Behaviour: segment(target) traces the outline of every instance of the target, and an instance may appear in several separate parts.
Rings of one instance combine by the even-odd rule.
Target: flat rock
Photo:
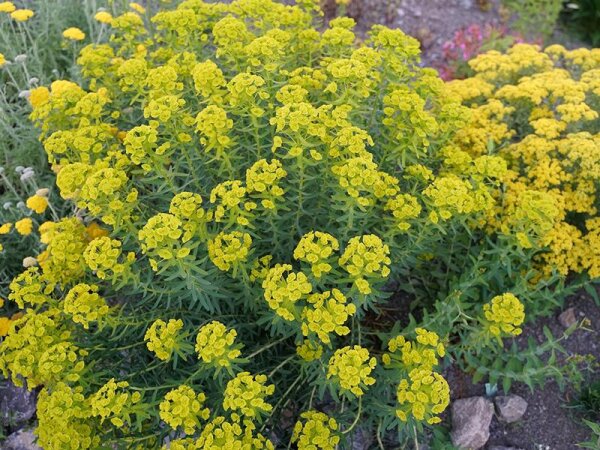
[[[34,416],[36,409],[36,393],[33,391],[29,391],[24,387],[15,386],[12,382],[8,381],[0,387],[0,422],[6,427],[12,427],[26,422]]]
[[[574,307],[570,307],[561,313],[558,318],[559,322],[564,328],[568,328],[575,324],[577,321],[576,312]]]
[[[452,405],[452,426],[451,437],[453,445],[461,449],[477,450],[483,447],[489,439],[490,433],[489,428],[494,412],[494,407],[492,402],[483,397],[472,397],[454,401]]]
[[[526,400],[517,395],[510,395],[506,396],[497,396],[494,400],[499,419],[503,422],[508,423],[516,422],[522,418],[526,411],[528,404]]]
[[[2,445],[2,450],[43,450],[35,443],[36,437],[32,430],[20,430],[9,435]]]

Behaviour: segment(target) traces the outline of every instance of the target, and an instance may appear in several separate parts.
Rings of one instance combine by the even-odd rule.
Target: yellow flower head
[[[24,236],[31,234],[33,230],[33,223],[32,219],[28,218],[23,218],[15,223],[15,228],[19,234],[23,235]]]
[[[48,205],[48,199],[43,196],[35,195],[28,198],[26,204],[28,208],[39,214],[41,214],[47,209]]]
[[[141,400],[141,396],[140,392],[136,392],[130,393],[125,390],[130,384],[125,381],[117,382],[112,377],[108,382],[103,385],[96,393],[91,396],[90,401],[91,412],[93,416],[100,417],[102,422],[108,418],[115,427],[122,427],[127,422],[131,422],[128,411],[129,407],[130,408]]]
[[[314,410],[305,412],[300,415],[300,420],[295,424],[292,437],[292,442],[297,444],[299,450],[334,450],[340,442],[340,437],[338,433],[338,425],[335,419],[323,413]]]
[[[84,252],[83,256],[88,267],[95,272],[97,277],[101,279],[105,279],[115,275],[123,274],[131,263],[135,260],[135,253],[129,252],[124,262],[118,262],[122,253],[121,248],[122,245],[120,241],[110,238],[106,236],[102,236],[94,239],[89,243]]]
[[[24,22],[28,20],[32,17],[34,16],[34,12],[32,10],[28,9],[17,9],[10,13],[10,14],[12,18],[16,21],[20,22]]]
[[[247,233],[236,231],[229,233],[220,233],[213,239],[208,242],[208,253],[211,260],[221,271],[228,271],[233,267],[235,273],[237,266],[246,261],[252,244],[251,236]]]
[[[235,344],[237,333],[234,329],[228,330],[225,325],[217,321],[212,322],[200,328],[196,338],[196,344],[195,348],[199,358],[205,363],[213,365],[217,367],[229,367],[232,361],[239,357],[241,353],[239,346]]]
[[[269,305],[279,316],[288,321],[293,321],[299,314],[296,304],[299,300],[311,292],[312,286],[305,274],[301,272],[292,272],[286,275],[291,270],[293,266],[277,264],[269,270],[262,284],[265,299]]]
[[[218,416],[206,424],[203,428],[197,440],[191,444],[191,447],[177,447],[172,445],[177,441],[171,441],[171,450],[189,450],[196,449],[211,450],[234,449],[274,450],[273,444],[262,435],[253,433],[256,427],[252,424],[244,423],[235,420],[231,421],[226,421],[224,417]]]
[[[54,284],[49,282],[40,271],[38,267],[30,267],[12,280],[9,286],[10,292],[7,299],[16,302],[20,309],[24,309],[26,305],[31,306],[37,306],[45,304],[50,301],[50,295],[54,288]]]
[[[71,288],[65,297],[63,304],[63,310],[72,317],[73,322],[82,324],[85,329],[89,329],[89,324],[100,320],[109,313],[109,308],[103,298],[97,292],[98,286],[81,283]]]
[[[9,317],[0,317],[0,337],[3,337],[8,335],[10,329],[11,321]]]
[[[146,10],[143,6],[137,3],[133,2],[129,4],[130,8],[142,15],[145,14]]]
[[[311,231],[303,236],[298,243],[294,251],[294,259],[306,262],[310,264],[313,275],[318,278],[332,270],[330,260],[335,252],[339,249],[339,244],[336,238],[327,233],[316,231]]]
[[[0,235],[8,234],[11,231],[12,227],[12,223],[5,223],[1,225],[0,226]]]
[[[209,408],[202,408],[207,397],[202,393],[196,394],[192,388],[183,384],[182,386],[172,390],[166,394],[164,400],[159,404],[160,418],[170,426],[174,430],[181,427],[186,434],[193,434],[200,425],[200,419],[207,420],[210,414]]]
[[[100,11],[95,14],[94,18],[99,22],[105,24],[111,24],[113,19],[113,16],[109,13],[105,11]]]
[[[360,293],[366,295],[371,293],[371,289],[369,279],[378,280],[387,278],[390,273],[389,265],[392,263],[389,257],[389,248],[377,235],[365,235],[355,237],[350,240],[343,254],[339,259],[339,263],[350,275],[354,279],[354,283]]]
[[[5,2],[0,2],[0,12],[9,13],[11,13],[16,10],[16,8],[13,2],[7,1],[3,1]]]
[[[521,334],[522,330],[519,326],[524,322],[525,317],[524,306],[517,297],[510,293],[506,293],[495,297],[488,303],[484,305],[484,315],[485,319],[484,323],[487,331],[494,336],[500,337],[503,335],[509,335],[516,336]]]
[[[442,421],[437,415],[443,412],[450,402],[450,391],[449,386],[445,379],[438,373],[425,369],[413,369],[409,375],[409,379],[402,379],[398,387],[397,396],[399,407],[396,411],[396,415],[401,421],[406,422],[411,414],[417,421],[425,421],[429,424],[434,424]]]
[[[320,359],[323,353],[323,349],[322,345],[313,342],[309,340],[305,340],[303,343],[297,346],[296,352],[303,360],[307,362],[311,362]]]
[[[177,350],[178,344],[179,330],[183,329],[183,321],[179,319],[178,320],[172,319],[167,323],[160,319],[155,320],[146,332],[144,338],[147,348],[154,353],[155,353],[156,357],[164,361],[167,361],[171,358],[173,351]]]
[[[317,293],[311,295],[306,299],[310,305],[302,309],[302,332],[304,336],[308,336],[314,333],[324,344],[330,344],[331,340],[330,335],[332,333],[342,336],[349,334],[350,330],[345,324],[349,317],[355,314],[356,310],[356,306],[352,303],[348,304],[345,296],[337,288],[330,291],[326,291],[321,294]]]
[[[416,337],[415,341],[408,341],[401,335],[391,339],[388,343],[388,348],[390,353],[385,353],[382,357],[385,367],[399,367],[409,372],[415,368],[430,370],[439,364],[438,358],[443,358],[446,354],[444,345],[440,341],[439,336],[435,333],[422,328],[415,329]]]
[[[251,419],[258,418],[263,414],[267,414],[271,412],[273,408],[270,404],[265,401],[266,397],[272,395],[275,389],[274,384],[266,385],[267,380],[267,376],[263,375],[252,375],[248,372],[241,372],[233,379],[228,382],[224,393],[223,408],[227,411],[231,411],[234,417],[244,416]]]
[[[30,94],[28,100],[34,110],[42,105],[43,105],[49,100],[50,96],[50,91],[45,86],[40,86],[30,90]]]
[[[370,356],[367,349],[357,345],[353,347],[347,346],[336,351],[329,361],[328,366],[327,379],[331,379],[334,384],[339,387],[342,393],[349,394],[359,397],[363,395],[368,386],[373,385],[376,380],[369,375],[375,367],[377,363],[375,358]]]
[[[71,27],[66,29],[62,32],[64,38],[69,39],[75,41],[79,41],[85,39],[85,33],[80,29],[75,27]]]

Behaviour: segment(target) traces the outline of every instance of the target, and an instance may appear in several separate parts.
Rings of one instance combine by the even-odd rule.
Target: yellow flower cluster
[[[253,433],[254,426],[241,424],[235,421],[229,423],[224,417],[220,416],[210,421],[203,428],[198,438],[191,448],[195,449],[210,450],[233,449],[274,450],[273,444],[262,435]],[[173,447],[174,440],[171,444],[171,448],[174,450],[178,447]]]
[[[543,50],[534,45],[518,44],[504,53],[492,51],[478,56],[469,63],[475,73],[474,77],[449,83],[449,92],[471,108],[470,123],[456,135],[456,143],[473,157],[493,152],[507,161],[509,170],[505,179],[506,185],[499,204],[486,220],[488,229],[513,236],[520,246],[526,248],[543,248],[547,250],[537,257],[538,267],[545,277],[557,272],[563,275],[589,270],[598,256],[587,244],[586,235],[589,231],[581,224],[597,215],[597,181],[600,175],[598,144],[600,140],[596,124],[598,119],[598,73],[600,62],[597,49],[568,50],[559,45],[553,45]],[[527,223],[528,203],[534,195],[546,197],[546,208],[534,210],[532,224]],[[522,217],[515,217],[516,204],[524,203]]]
[[[148,220],[142,229],[138,232],[138,239],[140,240],[142,251],[150,256],[150,263],[154,271],[158,270],[158,260],[167,261],[185,258],[190,254],[191,247],[187,246],[182,242],[183,230],[183,225],[181,220],[173,214],[163,213],[159,213]]]
[[[242,182],[238,180],[232,181],[226,181],[217,185],[211,192],[210,197],[210,202],[216,205],[214,213],[214,218],[216,222],[224,222],[231,226],[235,223],[246,227],[250,223],[248,218],[249,214],[257,205],[253,202],[243,202],[246,195],[246,188],[242,186]]]
[[[125,171],[113,168],[102,168],[98,169],[92,168],[87,174],[85,182],[81,188],[77,203],[79,207],[87,208],[92,215],[99,216],[106,223],[110,225],[115,225],[128,218],[134,206],[138,196],[138,191],[134,188],[128,189],[129,179]]]
[[[398,336],[388,341],[388,348],[390,352],[383,355],[382,359],[386,368],[398,369],[404,374],[397,389],[397,399],[399,406],[396,410],[397,417],[403,422],[408,421],[411,416],[418,421],[425,421],[430,424],[440,423],[441,419],[437,416],[444,411],[449,404],[450,396],[449,386],[445,379],[433,369],[439,364],[439,358],[445,357],[445,348],[436,333],[418,327],[415,331],[416,337],[415,342],[406,340],[403,336]]]
[[[98,286],[81,283],[71,288],[65,297],[63,303],[63,310],[72,317],[73,322],[82,324],[85,329],[89,328],[90,323],[94,322],[98,322],[109,313],[109,307],[104,300],[98,293]]]
[[[234,344],[237,336],[236,330],[232,329],[228,330],[225,325],[217,321],[213,321],[201,327],[197,335],[195,349],[199,357],[204,363],[212,365],[218,368],[225,367],[229,367],[234,360],[242,354],[238,345]]]
[[[39,214],[42,214],[47,208],[49,203],[47,197],[36,194],[28,198],[26,202],[26,206],[30,209]]]
[[[417,367],[422,368],[431,369],[438,365],[438,357],[444,358],[445,354],[445,346],[440,342],[438,334],[418,327],[415,331],[416,335],[416,342],[408,341],[402,336],[398,336],[392,339],[388,343],[388,348],[390,352],[383,355],[382,360],[386,366],[401,366],[409,370]]]
[[[169,149],[169,143],[158,145],[158,132],[156,128],[148,125],[141,125],[131,129],[127,132],[123,142],[126,152],[134,164],[141,165],[145,171],[150,171],[152,167],[153,158],[165,154]]]
[[[447,381],[439,374],[430,370],[417,368],[411,371],[409,375],[409,379],[402,379],[398,387],[397,394],[397,398],[400,408],[396,410],[396,414],[401,421],[406,422],[410,413],[417,421],[425,421],[430,424],[441,423],[441,418],[437,416],[447,408],[450,400],[450,390]]]
[[[284,195],[284,190],[278,184],[280,180],[286,177],[287,173],[283,168],[282,164],[278,159],[273,159],[269,163],[264,158],[254,163],[246,172],[246,189],[248,194],[256,196],[261,199],[262,206],[266,209],[275,209],[275,200]]]
[[[91,411],[88,400],[83,396],[83,387],[72,387],[65,383],[59,382],[50,388],[46,387],[42,389],[38,397],[37,408],[38,425],[35,432],[38,438],[38,445],[50,450],[83,450],[95,448],[100,444],[100,440],[89,421]]]
[[[22,235],[26,236],[31,234],[33,230],[33,223],[32,219],[28,218],[24,218],[14,223],[14,226],[17,232]]]
[[[232,267],[235,275],[236,270],[239,265],[247,260],[252,243],[251,237],[248,233],[244,233],[239,231],[234,231],[230,233],[220,233],[208,242],[208,253],[211,260],[221,271],[229,271]]]
[[[167,323],[160,319],[156,319],[145,333],[144,340],[148,349],[154,353],[155,353],[156,357],[164,361],[167,361],[171,358],[173,351],[177,349],[178,343],[178,333],[183,327],[183,321],[179,319],[178,320],[172,319]]]
[[[88,244],[83,254],[85,262],[90,269],[95,272],[96,276],[101,279],[113,278],[111,277],[122,275],[135,260],[135,253],[131,252],[128,253],[124,262],[119,262],[119,259],[122,254],[122,243],[118,240],[110,238],[106,236],[102,236],[94,239]]]
[[[266,397],[274,393],[275,387],[273,384],[267,385],[267,377],[264,375],[253,375],[248,372],[241,372],[233,379],[228,382],[224,392],[223,407],[225,411],[231,411],[234,416],[240,415],[246,418],[253,419],[258,419],[262,414],[267,414],[272,411],[273,407],[265,401]]]
[[[27,305],[33,307],[37,307],[50,302],[50,296],[54,289],[54,283],[51,283],[44,275],[40,273],[38,267],[31,267],[15,277],[11,282],[9,286],[10,291],[8,298],[16,303],[20,309],[24,309]]]
[[[88,237],[86,228],[77,218],[73,217],[56,222],[47,222],[40,227],[40,242],[47,244],[46,249],[38,255],[37,260],[46,278],[55,283],[66,283],[75,281],[81,278],[85,272],[85,263],[83,254],[88,244]]]
[[[294,321],[299,315],[299,310],[296,303],[312,291],[312,285],[304,273],[300,272],[292,272],[286,275],[286,273],[292,271],[292,266],[287,264],[276,264],[274,267],[270,268],[262,284],[264,291],[264,297],[270,308],[274,310],[279,316],[288,321]]]
[[[334,384],[339,387],[342,393],[350,393],[358,397],[362,396],[367,388],[375,383],[375,378],[371,377],[370,374],[376,366],[376,359],[370,356],[367,349],[357,345],[352,347],[347,346],[337,350],[331,358],[328,363],[327,379],[331,379]]]
[[[444,220],[448,220],[454,215],[462,215],[485,210],[493,207],[493,200],[487,190],[474,190],[470,182],[462,179],[455,175],[447,175],[447,176],[436,178],[423,192],[431,201],[433,208],[429,218],[435,223],[438,216]]]
[[[182,227],[184,231],[182,241],[187,243],[198,231],[202,237],[205,233],[205,222],[209,220],[212,216],[202,208],[203,198],[198,194],[183,191],[176,194],[172,199],[169,208],[169,213],[177,217],[182,223]]]
[[[503,335],[509,335],[516,336],[521,334],[522,330],[519,326],[523,323],[525,318],[524,307],[517,297],[510,293],[506,293],[495,297],[488,303],[483,306],[485,320],[483,320],[486,330],[494,336],[499,337]]]
[[[304,340],[303,343],[297,346],[296,352],[303,360],[307,362],[311,362],[320,359],[323,353],[323,348],[320,344],[312,342],[311,340]]]
[[[18,22],[24,22],[28,20],[32,17],[34,16],[34,12],[32,10],[28,9],[17,9],[10,13],[11,18]]]
[[[200,419],[206,420],[209,418],[210,412],[208,408],[202,408],[207,397],[202,393],[196,393],[190,386],[182,385],[168,392],[159,406],[160,413],[160,418],[175,430],[180,426],[186,434],[193,434],[200,425]]]
[[[10,13],[14,11],[15,11],[16,7],[13,2],[7,1],[3,1],[5,2],[0,2],[0,12],[6,13]]]
[[[302,311],[302,332],[304,336],[315,334],[322,343],[331,344],[330,332],[342,336],[349,334],[350,330],[345,324],[349,317],[356,313],[356,307],[353,303],[348,304],[345,296],[337,288],[333,290],[309,295],[307,299],[310,306],[304,307]]]
[[[50,309],[41,313],[36,313],[30,310],[21,318],[13,322],[11,331],[0,345],[0,369],[6,378],[10,376],[16,385],[21,386],[26,379],[29,390],[39,385],[51,384],[58,381],[75,382],[80,378],[80,374],[84,367],[84,361],[79,359],[86,354],[69,341],[70,333],[62,329],[58,317],[58,310]]]
[[[385,172],[378,170],[377,164],[371,160],[372,154],[366,153],[358,157],[352,158],[347,160],[343,163],[332,167],[332,171],[338,178],[339,185],[344,188],[350,197],[354,199],[362,208],[374,205],[376,201],[381,199],[394,196],[398,190],[398,180]]]
[[[335,419],[321,412],[312,410],[300,414],[301,419],[295,424],[292,437],[292,442],[297,444],[299,450],[334,450],[338,446],[340,439],[338,432],[338,425]]]
[[[409,194],[399,194],[396,196],[389,199],[384,208],[391,212],[398,228],[402,231],[407,231],[411,226],[410,220],[416,218],[420,215],[422,208],[417,198]]]
[[[75,27],[72,27],[65,29],[62,34],[67,39],[75,41],[79,41],[85,39],[85,33],[80,29]]]
[[[348,243],[344,252],[340,258],[339,263],[350,275],[353,279],[356,287],[360,293],[366,295],[371,293],[371,288],[370,281],[376,281],[383,278],[387,278],[390,273],[389,265],[392,263],[389,257],[389,248],[377,235],[365,235],[352,238]]]
[[[232,145],[232,141],[228,134],[233,127],[233,120],[228,118],[226,111],[218,106],[214,105],[210,105],[199,112],[196,118],[196,130],[201,136],[200,140],[206,151],[215,149],[219,157],[221,152]]]
[[[117,427],[123,427],[126,423],[130,422],[130,417],[128,411],[131,406],[140,402],[142,397],[140,392],[129,393],[123,389],[129,387],[129,383],[125,381],[116,382],[112,377],[108,382],[103,385],[98,391],[91,396],[90,401],[91,414],[101,418],[101,422],[110,418],[110,422]]]
[[[336,238],[327,233],[316,231],[311,231],[303,236],[298,243],[293,253],[294,259],[305,262],[311,265],[311,271],[316,278],[320,278],[332,270],[330,259],[335,251],[339,250],[339,244]]]

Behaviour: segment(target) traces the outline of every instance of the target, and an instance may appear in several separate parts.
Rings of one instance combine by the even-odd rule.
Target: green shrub
[[[554,226],[549,197],[528,189],[504,210],[502,181],[507,175],[507,163],[501,156],[461,154],[456,145],[470,112],[432,70],[420,67],[418,42],[399,31],[375,25],[364,43],[356,43],[351,18],[338,18],[320,33],[318,10],[310,0],[293,7],[265,0],[239,0],[229,4],[187,0],[174,9],[151,14],[138,5],[118,17],[98,17],[112,26],[110,36],[79,51],[80,84],[62,79],[30,91],[31,115],[57,178],[56,185],[72,212],[52,221],[34,218],[6,228],[10,239],[31,232],[33,264],[12,280],[7,298],[25,314],[11,323],[8,335],[0,344],[0,369],[15,382],[41,388],[37,412],[39,444],[46,449],[131,447],[154,448],[270,448],[287,445],[302,448],[345,448],[359,425],[393,448],[436,424],[449,401],[449,387],[440,372],[445,361],[458,358],[471,369],[469,355],[491,351],[516,353],[502,343],[521,333],[524,319],[545,313],[565,295],[562,278],[552,271],[540,271],[530,263],[542,244],[539,231]],[[498,207],[511,226],[495,227]],[[498,372],[514,377],[514,367],[493,368]]]

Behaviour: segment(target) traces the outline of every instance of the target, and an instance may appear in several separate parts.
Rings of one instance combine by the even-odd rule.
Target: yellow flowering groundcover
[[[436,424],[449,403],[450,389],[441,371],[451,359],[508,390],[512,382],[543,383],[550,372],[536,352],[502,346],[521,332],[524,321],[545,313],[565,295],[564,275],[573,270],[596,278],[596,263],[552,245],[567,227],[578,227],[582,241],[596,239],[594,159],[583,148],[597,149],[597,55],[517,46],[507,55],[487,54],[473,62],[477,77],[445,86],[434,70],[421,67],[418,42],[401,31],[374,25],[364,42],[356,39],[353,20],[343,16],[322,27],[320,9],[310,0],[288,6],[268,0],[238,0],[228,4],[186,0],[168,10],[151,11],[136,3],[120,16],[99,11],[95,19],[111,32],[98,42],[75,27],[64,31],[70,45],[81,46],[77,59],[80,81],[58,80],[30,91],[31,116],[56,177],[56,189],[73,214],[40,223],[29,218],[0,225],[1,234],[17,233],[37,239],[38,255],[10,284],[8,299],[25,313],[11,322],[0,344],[0,370],[17,384],[40,389],[36,435],[43,449],[134,448],[206,449],[347,448],[355,429],[362,426],[391,448],[398,448]],[[26,201],[31,211],[42,215],[51,204],[42,192]],[[573,73],[553,67],[558,58],[577,61]],[[412,313],[396,316],[399,307]]]

